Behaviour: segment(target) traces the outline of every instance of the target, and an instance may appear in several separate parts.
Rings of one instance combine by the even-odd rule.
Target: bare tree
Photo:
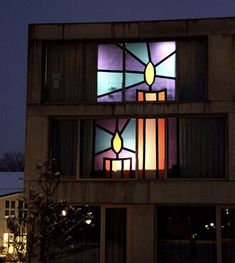
[[[9,228],[15,238],[15,246],[16,248],[23,244],[17,244],[17,237],[22,235],[26,232],[24,228],[27,224],[28,233],[27,234],[27,258],[29,263],[30,263],[33,258],[37,258],[37,261],[41,263],[46,263],[53,262],[56,257],[56,255],[69,245],[72,238],[72,234],[76,229],[78,227],[87,220],[92,221],[93,217],[92,213],[89,212],[89,208],[74,207],[70,205],[64,200],[56,200],[56,191],[61,181],[59,173],[55,171],[52,161],[46,161],[36,167],[39,171],[39,175],[36,181],[38,188],[36,189],[31,188],[29,200],[27,206],[28,207],[27,216],[14,217],[15,219],[9,219]],[[22,257],[19,262],[24,262],[25,258]],[[17,258],[20,258],[20,253]],[[18,215],[22,214],[20,211]]]
[[[22,152],[18,151],[13,151],[11,152],[7,152],[3,154],[2,158],[0,158],[0,171],[9,172],[13,172],[24,171],[24,155]]]

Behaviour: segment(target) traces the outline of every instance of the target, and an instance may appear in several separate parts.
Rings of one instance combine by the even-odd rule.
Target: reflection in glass
[[[190,263],[216,263],[216,231],[215,212],[215,208],[211,207],[192,207],[188,206],[180,207],[157,207],[157,263],[173,262]]]
[[[234,209],[224,208],[226,209],[221,209],[221,225],[222,245],[222,262],[225,263],[234,263],[235,261],[235,209]]]

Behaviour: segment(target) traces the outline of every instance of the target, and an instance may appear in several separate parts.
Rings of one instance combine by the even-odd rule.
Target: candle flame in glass
[[[155,78],[155,70],[154,66],[152,62],[149,62],[146,67],[145,70],[145,78],[146,82],[150,87],[153,83]]]
[[[113,136],[113,140],[112,142],[114,151],[118,154],[121,150],[122,148],[122,140],[120,136],[118,131],[116,131],[114,137]]]

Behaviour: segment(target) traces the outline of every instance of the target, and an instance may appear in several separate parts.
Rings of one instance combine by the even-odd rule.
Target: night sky
[[[79,22],[128,21],[174,19],[191,18],[230,17],[235,16],[235,0],[0,0],[0,88],[1,92],[0,99],[0,154],[9,151],[24,151],[25,124],[26,87],[27,65],[27,25],[30,23],[42,23]]]

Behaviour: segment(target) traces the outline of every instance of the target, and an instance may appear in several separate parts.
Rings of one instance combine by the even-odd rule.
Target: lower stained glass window
[[[172,118],[165,119],[161,118],[149,118],[142,119],[118,119],[96,120],[95,123],[95,135],[94,158],[94,169],[95,177],[116,178],[131,178],[135,177],[148,178],[164,178],[167,169],[172,169],[177,162],[176,133],[176,119]],[[139,174],[135,174],[137,170]]]
[[[170,178],[225,178],[225,143],[226,139],[225,132],[225,117],[190,117],[146,118],[142,117],[136,118],[128,118],[85,120],[53,120],[51,136],[52,154],[56,161],[56,168],[60,171],[63,176],[69,175],[74,176],[77,172],[76,166],[79,165],[79,173],[81,178],[141,178],[152,179],[157,178],[161,179]],[[78,141],[79,148],[77,150],[76,143]]]
[[[225,121],[223,117],[185,118],[176,118],[172,117],[166,118],[137,118],[103,119],[88,121],[90,125],[83,125],[87,129],[81,133],[82,135],[81,147],[83,151],[80,156],[80,163],[83,168],[81,172],[83,177],[89,177],[88,172],[95,178],[141,178],[152,179],[156,178],[160,179],[171,178],[221,178],[225,177]],[[93,136],[93,144],[89,140]],[[93,162],[93,168],[89,165]]]

